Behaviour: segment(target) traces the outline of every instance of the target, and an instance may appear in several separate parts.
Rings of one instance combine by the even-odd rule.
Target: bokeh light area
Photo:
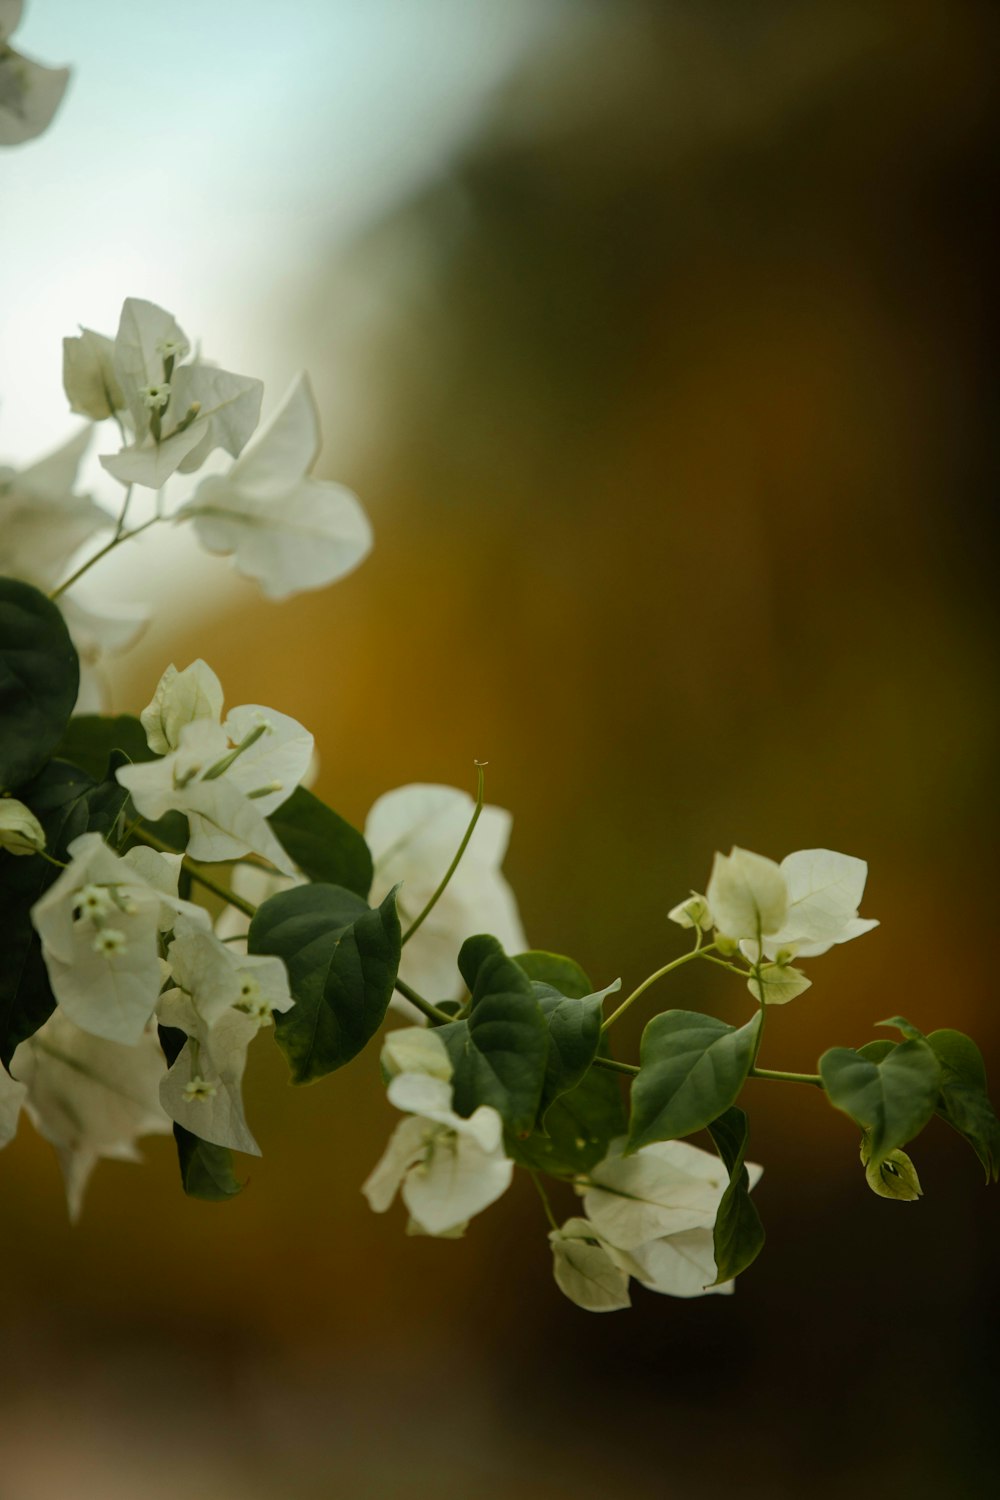
[[[507,868],[532,945],[572,954],[598,982],[633,985],[686,944],[665,916],[733,842],[771,856],[820,845],[867,858],[873,933],[807,965],[814,987],[769,1021],[763,1064],[810,1071],[827,1045],[861,1046],[886,1015],[971,1031],[1000,1082],[1000,1032],[993,983],[997,617],[986,524],[991,490],[988,181],[995,156],[997,12],[984,0],[535,3],[504,0],[143,6],[33,0],[17,42],[35,57],[75,68],[69,96],[48,135],[1,158],[0,447],[5,461],[27,461],[68,434],[58,343],[79,321],[112,333],[123,296],[157,300],[227,368],[263,377],[270,410],[298,367],[309,368],[324,418],[320,473],[357,489],[376,528],[372,557],[334,588],[274,606],[182,535],[137,544],[93,584],[114,601],[154,600],[156,622],[108,678],[115,710],[140,710],[166,664],[206,657],[234,703],[265,702],[307,724],[320,750],[319,794],[359,825],[380,792],[416,780],[474,786],[473,760],[488,760],[488,796],[515,817]],[[0,1430],[0,1500],[308,1500],[332,1494],[424,1500],[645,1496],[674,1500],[982,1496],[996,1487],[999,1202],[964,1143],[937,1121],[913,1148],[926,1196],[916,1205],[877,1200],[864,1185],[854,1127],[810,1091],[753,1082],[746,1092],[768,1246],[731,1297],[680,1302],[636,1290],[632,1312],[588,1316],[553,1286],[544,1215],[526,1177],[457,1243],[405,1237],[402,1212],[374,1217],[358,1191],[393,1125],[372,1047],[342,1074],[293,1090],[278,1052],[261,1045],[248,1070],[247,1109],[265,1152],[240,1198],[217,1206],[182,1197],[170,1140],[150,1140],[144,1166],[102,1163],[71,1230],[54,1157],[26,1124],[1,1158],[0,1270],[7,1288]],[[656,1001],[745,1020],[746,991],[709,967],[668,980],[615,1031],[618,1056],[632,1058]]]

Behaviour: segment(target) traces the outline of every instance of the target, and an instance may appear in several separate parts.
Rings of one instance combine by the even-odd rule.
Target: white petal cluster
[[[467,1120],[452,1110],[451,1065],[442,1041],[432,1033],[421,1031],[422,1040],[396,1033],[391,1034],[383,1060],[391,1072],[394,1059],[402,1058],[413,1071],[397,1072],[388,1085],[388,1100],[409,1116],[396,1127],[385,1153],[361,1188],[375,1212],[386,1212],[398,1191],[411,1217],[411,1232],[446,1238],[462,1233],[469,1220],[498,1199],[512,1182],[513,1164],[504,1154],[502,1119],[495,1109],[481,1104]]]
[[[169,811],[181,811],[191,824],[188,851],[193,858],[211,861],[232,860],[251,852],[261,855],[288,876],[296,871],[267,822],[267,816],[289,797],[308,770],[313,750],[313,737],[295,719],[258,705],[237,706],[220,722],[224,695],[215,673],[200,659],[181,672],[169,666],[141,717],[150,747],[163,758],[118,769],[117,776],[142,816],[155,820]]]
[[[550,1234],[556,1282],[567,1297],[590,1311],[611,1311],[630,1305],[628,1286],[630,1276],[655,1292],[685,1298],[733,1291],[733,1282],[716,1285],[713,1232],[718,1206],[729,1182],[726,1169],[717,1156],[681,1141],[658,1143],[624,1157],[624,1140],[618,1140],[601,1163],[591,1171],[584,1197],[585,1218],[574,1218]],[[762,1168],[747,1163],[751,1188],[760,1180]]]
[[[815,957],[878,926],[878,921],[860,918],[858,911],[867,878],[867,863],[859,858],[823,849],[797,851],[777,862],[735,846],[727,856],[717,852],[705,896],[694,895],[671,910],[668,917],[682,926],[716,930],[716,942],[735,953],[738,948],[759,970],[747,983],[754,997],[769,1004],[785,1004],[812,984],[792,963],[792,959]]]
[[[40,938],[51,989],[62,1012],[79,1028],[95,1036],[130,1046],[137,1046],[154,1011],[162,982],[159,954],[159,934],[179,912],[207,926],[208,918],[202,909],[177,898],[177,864],[151,850],[136,850],[119,858],[97,833],[86,833],[69,844],[70,863],[32,908],[31,920]]]
[[[97,1161],[102,1158],[133,1161],[141,1159],[134,1143],[139,1136],[170,1133],[171,1124],[159,1103],[158,1090],[166,1067],[154,1026],[146,1026],[131,1045],[102,1038],[78,1027],[59,1008],[42,1028],[18,1047],[11,1061],[12,1079],[0,1067],[0,1147],[13,1136],[22,1106],[37,1131],[55,1147],[64,1177],[71,1219],[78,1219],[87,1182]]]
[[[372,547],[371,526],[355,495],[343,486],[311,477],[309,472],[320,450],[318,410],[306,375],[299,376],[279,408],[225,475],[203,479],[193,498],[178,511],[178,520],[191,518],[200,541],[212,553],[234,556],[237,570],[259,582],[266,597],[279,601],[297,592],[329,585],[355,568]]]
[[[528,947],[513,893],[500,870],[510,836],[511,814],[499,808],[485,805],[461,862],[435,908],[404,949],[400,975],[419,992],[441,998],[455,998],[463,991],[455,957],[466,938],[482,931],[494,934],[508,953],[520,953]],[[468,793],[442,785],[413,784],[388,792],[375,801],[363,830],[376,867],[370,901],[376,905],[396,884],[401,884],[398,901],[404,928],[418,916],[448,869],[471,819],[475,804]]]
[[[101,456],[101,465],[121,483],[160,489],[174,472],[191,473],[199,468],[212,450],[221,448],[236,458],[257,426],[263,392],[261,381],[233,374],[198,359],[185,363],[192,346],[172,315],[150,302],[132,297],[124,302],[114,344],[86,329],[79,338],[64,341],[64,381],[71,406],[97,420],[114,412],[130,430],[131,440],[117,454]]]
[[[50,123],[63,97],[69,77],[69,69],[46,67],[28,58],[9,45],[9,38],[20,22],[23,10],[22,0],[0,0],[0,145],[18,145],[39,136]]]
[[[188,1039],[160,1084],[159,1099],[169,1117],[206,1142],[260,1156],[260,1149],[246,1122],[241,1091],[249,1044],[263,1027],[270,1025],[275,1012],[285,1012],[293,1005],[284,964],[279,958],[236,954],[204,928],[180,916],[176,922],[167,957],[174,986],[163,993],[156,1009],[161,1024],[182,1030]]]

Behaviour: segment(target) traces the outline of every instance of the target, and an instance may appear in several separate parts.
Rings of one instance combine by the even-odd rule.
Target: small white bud
[[[103,928],[96,933],[92,942],[92,947],[94,951],[108,957],[124,953],[127,949],[127,941],[125,935],[119,930],[111,928]]]
[[[78,894],[76,903],[81,917],[87,919],[96,920],[104,916],[111,910],[113,903],[111,896],[106,888],[92,884],[87,884],[81,888]]]
[[[46,840],[41,824],[26,805],[14,798],[0,798],[0,847],[15,855],[32,855],[45,848]]]
[[[168,383],[160,383],[141,388],[139,392],[142,398],[144,406],[149,410],[154,412],[161,411],[169,404],[171,389]]]
[[[706,932],[712,927],[713,921],[706,897],[693,892],[690,897],[673,908],[668,914],[668,919],[685,928],[689,929],[697,927]]]
[[[194,1076],[184,1088],[182,1096],[185,1102],[201,1102],[214,1097],[217,1092],[217,1085],[199,1076]]]

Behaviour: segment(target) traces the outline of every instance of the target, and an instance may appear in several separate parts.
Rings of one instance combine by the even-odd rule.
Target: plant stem
[[[532,1169],[528,1169],[532,1180],[539,1194],[550,1225],[553,1230],[559,1230],[559,1225],[554,1215],[548,1195],[543,1186],[536,1171]]]
[[[129,532],[115,534],[111,540],[88,559],[63,582],[50,592],[49,597],[53,602],[82,577],[92,567],[120,544],[137,536],[159,521],[162,517],[154,516]]]
[[[705,948],[697,947],[667,964],[646,978],[603,1023],[602,1032],[606,1032],[652,984],[672,971],[698,957],[703,956],[715,947],[714,943]],[[699,944],[701,935],[699,929],[698,938]]]
[[[748,1076],[766,1081],[783,1081],[807,1084],[822,1088],[822,1081],[820,1075],[754,1068],[750,1070]],[[631,1076],[636,1076],[640,1070],[637,1066],[601,1056],[595,1056],[592,1065]]]
[[[609,1070],[634,1076],[638,1074],[640,1070],[637,1066],[598,1055],[593,1060],[593,1065]]]
[[[796,1082],[823,1088],[821,1076],[817,1074],[809,1074],[757,1068],[753,1066],[747,1076],[764,1080]]]
[[[397,977],[394,988],[430,1020],[438,1024],[449,1024],[457,1018],[440,1009],[421,996],[404,981]]]
[[[113,539],[116,543],[121,540],[124,534],[127,515],[133,492],[134,486],[130,483],[126,489],[125,495],[122,507],[115,530]]]
[[[484,763],[476,762],[478,783],[475,807],[470,821],[453,859],[439,884],[422,910],[403,934],[401,941],[404,946],[420,927],[433,909],[449,884],[466,850],[483,808],[484,790]]]

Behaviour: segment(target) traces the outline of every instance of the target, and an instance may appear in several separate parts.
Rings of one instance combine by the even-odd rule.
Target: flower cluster
[[[867,878],[867,864],[862,859],[822,849],[797,851],[778,862],[737,847],[728,855],[716,854],[705,896],[695,893],[671,910],[668,917],[682,927],[716,932],[716,944],[723,953],[741,953],[754,967],[747,985],[757,1001],[772,1005],[787,1003],[810,987],[811,982],[791,961],[796,958],[812,958],[879,926],[876,920],[859,918],[858,911]]]
[[[719,1208],[730,1179],[719,1157],[680,1140],[647,1146],[633,1155],[624,1155],[625,1140],[616,1140],[606,1158],[592,1170],[584,1194],[585,1217],[574,1217],[550,1233],[556,1282],[568,1298],[590,1311],[611,1311],[630,1306],[629,1279],[633,1278],[651,1291],[684,1298],[734,1291],[734,1281],[718,1281],[713,1233]],[[749,1187],[757,1185],[763,1168],[748,1163]]]

